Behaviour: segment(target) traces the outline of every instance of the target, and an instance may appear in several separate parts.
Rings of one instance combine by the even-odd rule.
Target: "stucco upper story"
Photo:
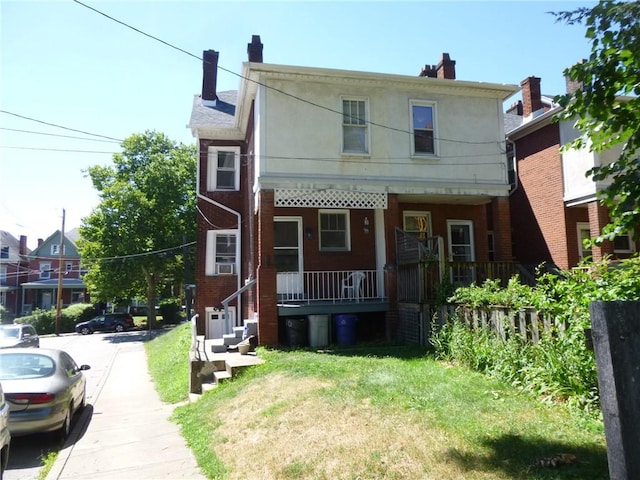
[[[231,140],[243,141],[246,136],[252,105],[255,137],[255,170],[254,189],[344,189],[417,196],[425,200],[441,201],[445,198],[475,198],[480,202],[489,197],[509,195],[503,124],[503,102],[519,90],[518,86],[457,80],[246,62],[244,66],[238,92],[219,92],[216,104],[205,104],[199,95],[195,97],[190,124],[194,136],[200,139]],[[364,152],[346,152],[343,143],[343,102],[354,100],[364,107],[366,147]],[[423,154],[414,152],[412,114],[414,106],[427,106],[433,113],[433,153]]]

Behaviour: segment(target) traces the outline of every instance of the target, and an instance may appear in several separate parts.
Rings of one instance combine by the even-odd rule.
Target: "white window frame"
[[[318,240],[319,250],[323,252],[346,252],[351,251],[350,219],[350,211],[347,209],[320,209],[318,212]],[[322,215],[330,215],[344,215],[345,219],[345,243],[344,247],[324,247],[322,244]]]
[[[340,117],[340,129],[341,149],[342,155],[361,156],[370,156],[370,132],[369,123],[370,113],[369,100],[367,97],[347,96],[340,96],[340,111],[342,114]],[[355,102],[363,102],[365,111],[364,114],[364,125],[345,123],[344,101]],[[344,137],[345,139],[345,128],[362,128],[365,136],[364,147],[364,151],[347,150],[345,147]]]
[[[207,192],[220,191],[238,191],[240,183],[240,147],[236,146],[208,146],[207,169]],[[234,184],[233,188],[225,187],[218,187],[217,182],[219,168],[218,167],[218,154],[221,152],[230,153],[234,153]]]
[[[205,276],[231,275],[238,275],[238,261],[240,257],[240,251],[239,230],[231,230],[211,230],[207,231],[205,267]],[[217,258],[216,247],[217,237],[223,235],[234,235],[236,238],[236,242],[235,257],[233,262],[216,262]],[[221,268],[221,264],[233,266],[230,272],[226,269]]]
[[[416,237],[420,238],[421,231],[417,230],[410,230],[407,225],[407,219],[417,217],[425,217],[426,221],[426,229],[425,234],[423,240],[429,237],[433,236],[432,224],[431,215],[430,211],[403,211],[403,228],[405,232],[416,235]]]
[[[73,262],[65,262],[65,271],[66,273],[70,273],[73,272]]]
[[[438,127],[437,114],[437,104],[435,101],[431,101],[411,99],[409,102],[409,123],[411,135],[410,136],[410,149],[412,157],[425,158],[433,158],[439,156]],[[432,116],[433,126],[432,130],[433,134],[433,153],[425,152],[416,152],[415,147],[414,116],[414,107],[429,107],[432,111]]]
[[[628,241],[628,248],[624,249],[616,249],[615,246],[614,247],[614,253],[626,253],[624,254],[636,252],[635,251],[635,243],[633,239],[633,235],[632,232],[628,232],[618,236],[619,237],[626,237]],[[613,240],[611,245],[614,245],[614,244]]]
[[[40,274],[39,279],[50,279],[51,277],[51,262],[40,262],[39,266],[40,268]]]
[[[52,255],[60,255],[60,244],[51,244],[50,248],[51,254]],[[63,256],[65,250],[63,245]]]
[[[8,267],[5,265],[0,265],[0,281],[2,282],[6,282],[7,280],[7,275]]]
[[[589,232],[588,236],[591,237],[590,228],[590,224],[586,222],[577,222],[576,226],[577,232],[578,251],[580,260],[584,260],[587,257],[592,257],[592,250],[586,249],[585,248],[583,243],[582,234],[583,231],[587,231]]]

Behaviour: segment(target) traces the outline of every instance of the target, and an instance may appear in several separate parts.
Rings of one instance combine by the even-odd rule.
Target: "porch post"
[[[259,344],[264,345],[278,345],[277,287],[276,282],[276,268],[274,262],[274,191],[264,191],[259,192],[258,205],[258,234],[257,283],[256,287],[257,297],[258,327]]]
[[[384,214],[384,232],[386,236],[386,256],[387,262],[384,268],[385,272],[385,283],[386,295],[389,301],[389,309],[386,313],[386,320],[385,325],[387,341],[393,341],[397,335],[398,316],[397,293],[397,256],[395,238],[395,228],[400,226],[400,210],[398,198],[396,194],[388,194],[388,207]]]
[[[588,204],[588,208],[590,231],[590,237],[594,238],[600,235],[604,226],[609,222],[609,216],[607,207],[603,206],[596,200]],[[602,260],[605,256],[613,253],[613,247],[612,242],[606,241],[600,246],[592,246],[592,258],[594,262]]]
[[[378,297],[383,296],[385,292],[384,271],[387,260],[387,254],[385,232],[384,213],[384,209],[375,209],[374,214],[375,238],[376,270],[376,279],[377,277],[376,292]]]
[[[495,261],[509,261],[513,260],[511,231],[510,210],[509,201],[508,197],[497,197],[492,200],[492,211],[493,221]]]

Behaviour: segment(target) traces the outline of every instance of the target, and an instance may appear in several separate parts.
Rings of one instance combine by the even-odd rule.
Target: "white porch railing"
[[[346,301],[358,302],[362,301],[379,300],[383,298],[383,288],[378,286],[378,275],[376,270],[347,270],[343,271],[314,271],[278,273],[278,296],[279,302],[309,303],[314,302],[331,302],[335,303]]]

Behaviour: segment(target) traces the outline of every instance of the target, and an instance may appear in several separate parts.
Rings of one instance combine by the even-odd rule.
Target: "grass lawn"
[[[205,474],[212,479],[600,479],[608,479],[603,423],[570,415],[563,406],[542,404],[530,396],[479,374],[434,360],[418,348],[377,345],[320,352],[258,349],[258,354],[267,361],[206,394],[197,402],[178,407],[173,415]],[[187,323],[151,342],[148,349],[151,371],[159,390],[173,390],[163,397],[176,403],[187,398],[188,372],[185,368],[190,332]],[[154,343],[167,341],[161,349],[154,350]],[[153,364],[166,364],[165,368],[155,369]]]

